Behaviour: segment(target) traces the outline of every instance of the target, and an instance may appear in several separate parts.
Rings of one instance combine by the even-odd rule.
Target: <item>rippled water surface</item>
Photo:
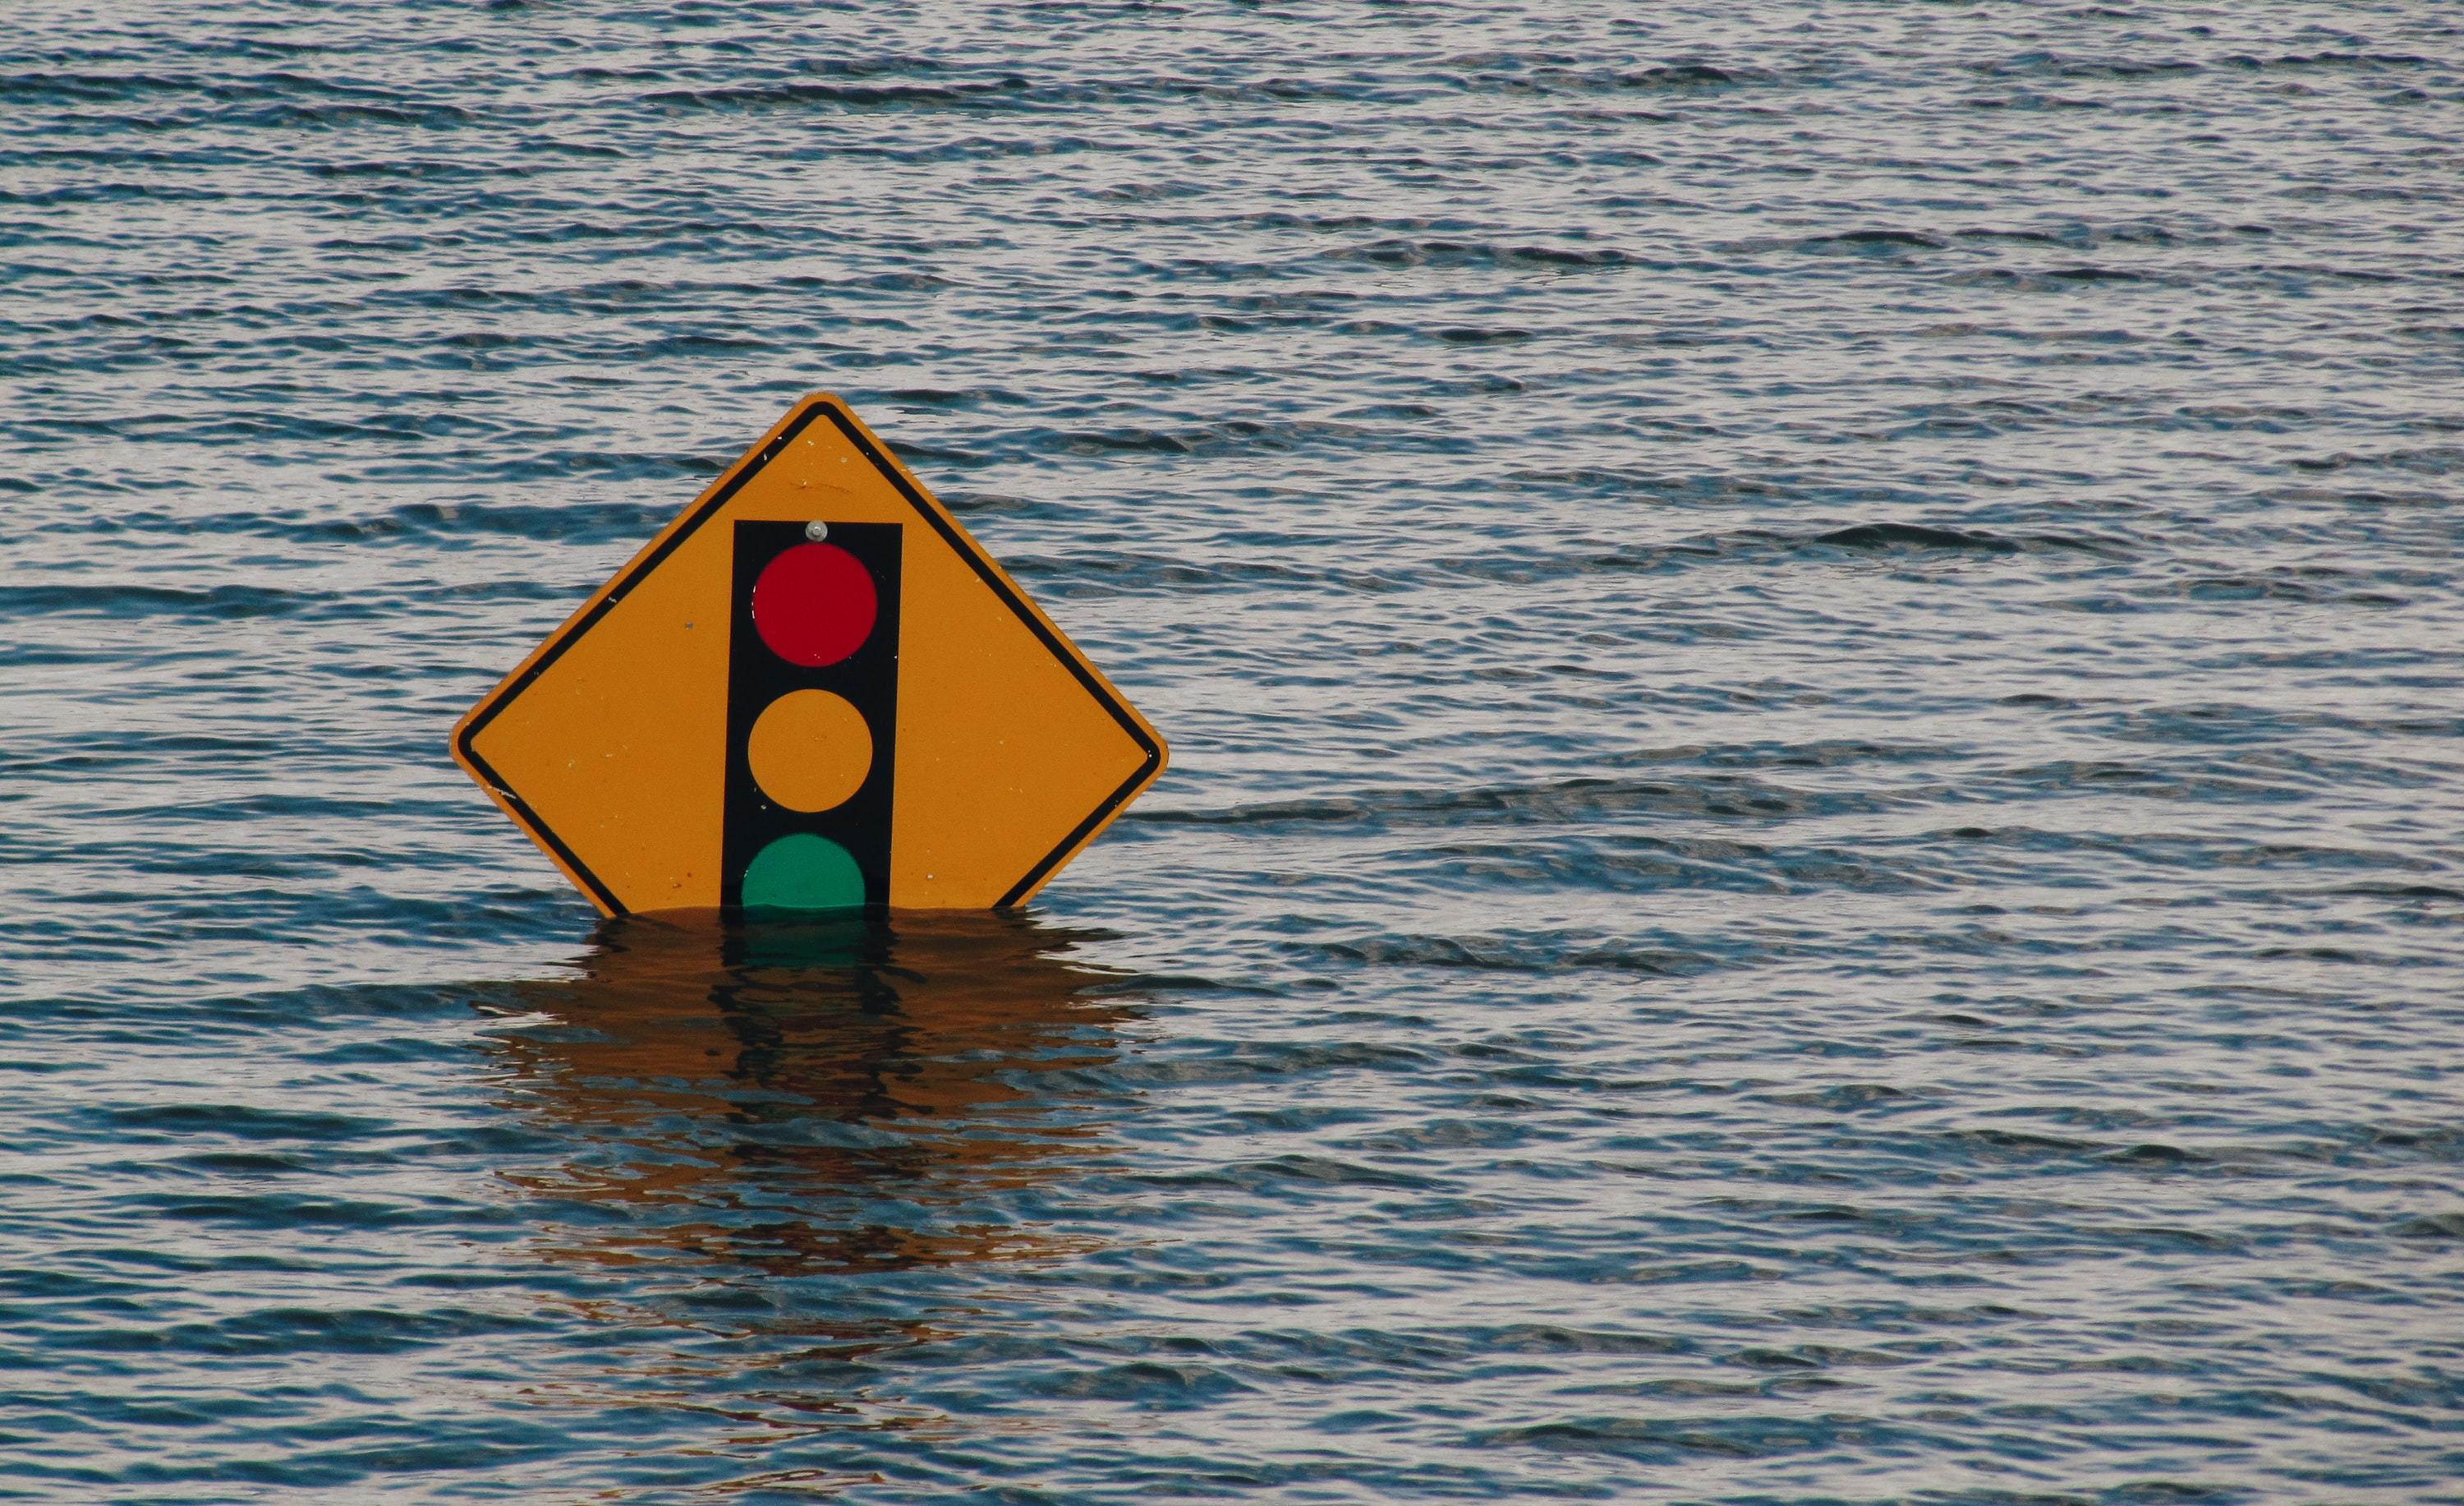
[[[1585,1500],[2059,1502],[2464,1501],[2464,17],[2445,4],[1223,4],[57,6],[36,0],[0,35],[0,862],[1,1497],[65,1501]],[[447,761],[451,720],[803,391],[844,392],[1173,741],[1163,782],[1023,915],[745,931],[642,919],[606,927]]]

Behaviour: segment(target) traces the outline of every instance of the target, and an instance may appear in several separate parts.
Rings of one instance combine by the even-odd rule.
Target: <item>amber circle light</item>
[[[746,752],[750,769],[762,794],[781,807],[804,813],[830,809],[851,797],[864,783],[874,756],[871,733],[863,715],[843,697],[817,689],[803,689],[781,696],[762,711],[751,731]]]

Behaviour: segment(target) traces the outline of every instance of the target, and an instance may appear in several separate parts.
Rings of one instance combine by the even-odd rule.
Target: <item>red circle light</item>
[[[874,585],[866,567],[845,549],[828,543],[807,543],[784,550],[762,570],[754,587],[751,614],[763,643],[783,659],[803,667],[819,667],[842,661],[863,644],[875,624],[878,607]]]

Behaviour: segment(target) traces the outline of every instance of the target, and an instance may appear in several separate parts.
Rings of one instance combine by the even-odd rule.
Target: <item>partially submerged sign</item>
[[[1015,905],[1032,894],[1156,777],[1166,758],[1162,739],[838,398],[806,398],[465,717],[451,738],[455,758],[605,914],[715,907],[976,909]]]

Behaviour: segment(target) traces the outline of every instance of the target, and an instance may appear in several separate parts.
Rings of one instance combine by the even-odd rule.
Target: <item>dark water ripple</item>
[[[0,41],[0,606],[11,633],[0,753],[0,1498],[55,1501],[1545,1499],[2036,1503],[2464,1501],[2464,29],[2444,7],[2392,3],[1614,6],[506,4],[33,8]],[[828,387],[865,410],[1173,738],[1168,778],[1025,916],[744,934],[589,914],[444,761],[451,720],[798,393]]]

